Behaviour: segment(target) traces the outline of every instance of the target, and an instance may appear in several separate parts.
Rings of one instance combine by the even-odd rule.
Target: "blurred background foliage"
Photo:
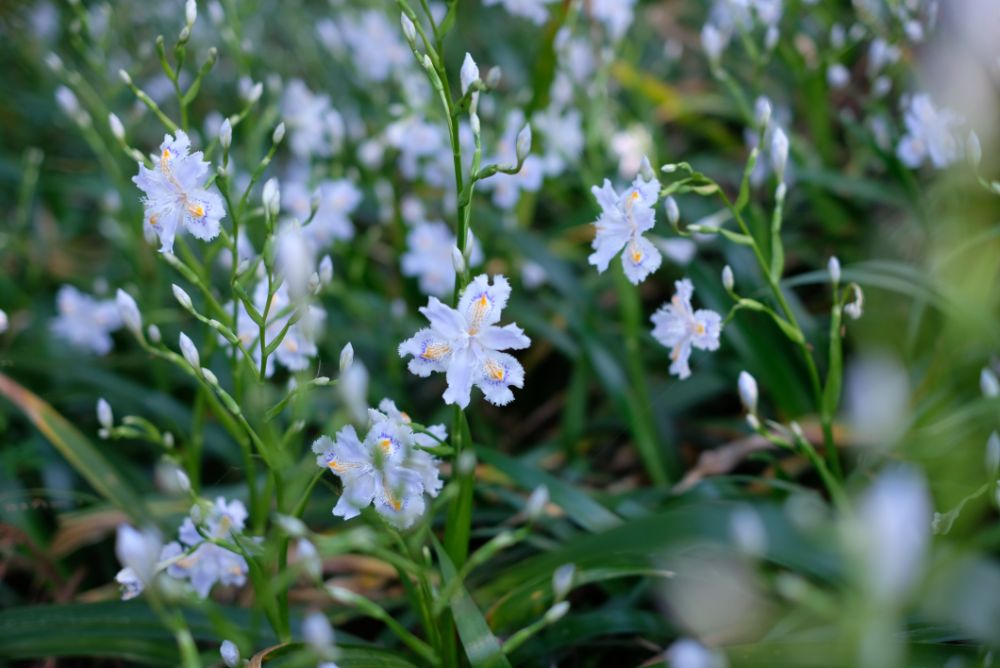
[[[469,415],[479,457],[475,536],[481,542],[509,522],[536,484],[547,484],[554,502],[538,536],[472,575],[467,587],[497,635],[508,635],[545,611],[548,581],[555,566],[572,561],[579,570],[571,614],[510,657],[518,665],[652,665],[676,637],[695,634],[704,644],[726,647],[731,665],[855,666],[865,641],[886,644],[886,665],[991,665],[990,649],[1000,642],[1000,570],[993,556],[1000,541],[991,474],[983,465],[986,438],[997,425],[997,403],[979,393],[980,369],[997,364],[1000,231],[996,194],[981,188],[964,162],[940,173],[910,171],[892,147],[902,132],[898,100],[904,92],[934,88],[970,119],[984,143],[982,175],[996,175],[997,73],[968,32],[987,3],[942,3],[937,29],[918,45],[904,41],[900,26],[874,18],[860,3],[786,1],[775,55],[763,65],[732,45],[722,61],[740,96],[711,75],[698,39],[709,3],[640,1],[627,36],[613,47],[582,9],[558,1],[541,27],[477,2],[461,2],[445,58],[454,78],[465,52],[504,70],[494,109],[482,111],[485,137],[497,141],[507,109],[544,110],[557,66],[556,33],[567,19],[599,63],[590,89],[577,95],[587,138],[581,161],[504,214],[480,194],[472,227],[487,253],[486,271],[519,277],[526,259],[544,268],[546,284],[529,290],[518,279],[509,314],[532,336],[525,389],[503,410],[481,404]],[[192,380],[151,360],[121,332],[107,358],[77,352],[50,335],[56,289],[66,282],[100,294],[126,285],[169,340],[197,324],[168,305],[174,276],[143,238],[134,164],[116,145],[105,118],[113,110],[126,124],[130,143],[148,153],[164,131],[119,78],[120,67],[174,114],[154,48],[157,34],[174,34],[184,15],[181,2],[12,2],[0,7],[0,53],[6,94],[0,98],[0,303],[11,323],[0,339],[0,371],[45,401],[41,424],[66,417],[68,428],[53,435],[35,428],[10,385],[0,406],[0,660],[93,656],[173,666],[169,635],[140,603],[117,603],[111,535],[122,515],[112,502],[135,494],[164,527],[176,524],[187,506],[155,481],[160,453],[141,441],[97,442],[93,403],[103,395],[120,415],[140,415],[175,435],[179,449],[203,438],[203,494],[239,495],[240,451],[210,415],[196,422]],[[719,353],[694,355],[695,375],[684,382],[667,375],[668,353],[648,335],[648,316],[673,293],[673,280],[689,276],[703,306],[725,313],[731,304],[717,277],[723,265],[732,265],[741,294],[764,298],[765,286],[748,249],[703,237],[686,267],[670,261],[640,287],[623,286],[618,266],[601,276],[585,263],[597,208],[588,189],[606,177],[621,181],[613,136],[640,127],[653,165],[685,160],[735,192],[747,157],[745,102],[767,94],[791,136],[794,174],[785,208],[786,287],[814,351],[827,350],[830,306],[826,260],[834,254],[865,291],[865,316],[847,326],[845,401],[835,429],[851,492],[863,489],[889,461],[913,461],[926,472],[935,510],[945,513],[988,482],[988,491],[970,501],[928,556],[928,567],[910,599],[889,610],[873,609],[839,544],[840,525],[805,459],[766,446],[746,428],[736,392],[737,373],[748,369],[761,385],[761,414],[784,424],[796,419],[813,442],[821,440],[807,375],[795,351],[767,316],[742,311],[727,325]],[[233,161],[248,170],[266,150],[287,81],[299,77],[373,137],[403,112],[405,80],[365,81],[346,52],[331,52],[316,33],[322,19],[376,8],[397,29],[393,3],[226,0],[223,26],[202,18],[191,40],[194,63],[215,45],[220,58],[190,111],[196,145],[214,140],[213,115],[238,113],[240,77],[265,82],[264,97],[236,131]],[[427,425],[447,420],[438,381],[419,382],[406,373],[395,346],[418,326],[416,308],[426,300],[397,264],[406,237],[398,206],[406,193],[443,212],[439,190],[401,179],[390,148],[380,168],[359,162],[360,140],[347,137],[344,149],[316,169],[355,179],[364,192],[353,241],[338,245],[317,374],[335,371],[339,350],[349,340],[370,372],[370,401],[389,396]],[[212,658],[224,628],[263,648],[273,640],[241,592],[228,592],[213,607],[189,612],[196,637]],[[396,573],[371,557],[343,555],[326,559],[325,574],[405,615]],[[304,425],[301,448],[350,419],[337,394],[316,391],[291,411]],[[888,96],[874,96],[864,72],[874,36],[903,46]],[[393,645],[380,625],[328,607],[344,646]],[[332,538],[360,529],[330,518],[336,488],[321,483],[308,506],[305,523]],[[759,554],[740,549],[733,518],[752,507],[767,538]],[[54,101],[60,84],[73,89],[92,121],[83,133]],[[762,232],[768,224],[772,188],[766,180],[755,189],[748,219]],[[693,223],[717,211],[706,197],[678,197],[683,221]],[[828,38],[832,27],[863,25],[863,37],[837,49]],[[384,179],[397,186],[387,219],[376,191]],[[830,87],[827,67],[846,65],[852,83]],[[264,410],[280,397],[277,385],[245,411]],[[282,149],[267,174],[281,176],[293,159]],[[303,587],[298,604],[327,605]],[[875,117],[886,123],[887,145],[871,129]],[[107,469],[116,475],[110,493],[97,484]]]

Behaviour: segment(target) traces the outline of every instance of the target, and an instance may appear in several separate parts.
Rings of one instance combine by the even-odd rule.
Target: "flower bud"
[[[526,158],[530,152],[532,143],[532,133],[530,124],[525,124],[525,125],[518,134],[516,140],[516,154],[518,162],[522,163]]]
[[[170,432],[164,432],[163,437],[163,443],[165,448],[169,449],[173,449],[175,442],[174,435]]]
[[[456,468],[460,474],[465,475],[471,474],[474,470],[476,465],[476,458],[474,453],[468,450],[464,450],[459,456],[456,463]]]
[[[478,114],[470,114],[470,127],[472,131],[474,136],[479,136],[481,133],[481,123]]]
[[[124,141],[125,137],[125,129],[119,117],[113,113],[109,113],[109,125],[114,138],[120,141]]]
[[[7,331],[9,325],[9,321],[6,312],[0,309],[0,335]]]
[[[475,246],[475,238],[472,229],[466,229],[466,239],[465,246],[463,250],[463,255],[467,263],[469,262]]]
[[[317,295],[319,292],[322,284],[318,272],[313,271],[309,277],[307,285],[307,289],[310,294]]]
[[[544,620],[546,624],[554,624],[567,614],[570,608],[570,603],[567,601],[561,601],[550,608],[544,615]]]
[[[667,196],[664,201],[665,210],[668,221],[672,226],[676,227],[678,224],[680,215],[679,208],[675,199],[671,196]]]
[[[152,343],[157,344],[161,342],[162,338],[161,333],[159,329],[155,324],[150,324],[147,329],[147,336]]]
[[[639,174],[643,180],[648,181],[655,180],[656,177],[648,158],[645,154],[642,158],[640,163]]]
[[[855,320],[859,319],[863,313],[863,307],[864,297],[863,292],[859,285],[853,282],[850,287],[853,292],[853,301],[844,306],[844,312],[850,317]]]
[[[201,370],[202,375],[209,384],[214,387],[218,387],[219,383],[217,376],[211,370],[206,367],[202,367]]]
[[[130,76],[127,71],[123,69],[119,69],[118,73],[120,78],[126,85],[131,86],[132,84],[132,80]]]
[[[297,549],[297,560],[302,566],[304,571],[314,580],[319,580],[322,576],[322,561],[314,545],[308,540],[304,538],[300,538],[296,543]]]
[[[989,437],[987,443],[985,457],[985,463],[987,472],[991,479],[995,479],[1000,468],[1000,435],[997,431],[993,431]]]
[[[480,79],[480,75],[479,68],[470,53],[466,52],[464,60],[460,72],[461,94],[465,95],[472,84]]]
[[[993,398],[1000,396],[1000,380],[990,367],[985,367],[981,370],[980,379],[980,388],[984,397]]]
[[[113,428],[113,412],[109,403],[102,397],[98,401],[96,407],[96,412],[98,421],[101,426],[106,429],[109,430]]]
[[[232,125],[229,118],[226,118],[220,126],[219,135],[219,141],[224,151],[228,151],[231,147],[233,132]]]
[[[172,291],[175,298],[183,308],[189,311],[193,310],[193,306],[191,298],[185,290],[176,284],[172,284]]]
[[[339,360],[339,367],[341,374],[354,363],[354,351],[352,343],[348,342],[341,350]]]
[[[307,535],[307,528],[303,521],[293,516],[281,514],[276,514],[275,519],[279,527],[289,536],[299,538]]]
[[[328,255],[324,255],[319,264],[318,274],[321,282],[323,285],[327,285],[332,281],[333,273],[333,263],[331,257]]]
[[[741,371],[738,380],[738,389],[740,398],[744,408],[749,414],[755,414],[757,411],[758,395],[758,388],[756,380],[752,375],[745,371]]]
[[[831,256],[828,262],[828,270],[830,274],[831,280],[834,286],[839,285],[841,278],[841,267],[838,258],[835,256]]]
[[[193,26],[197,19],[197,4],[196,0],[187,0],[185,7],[185,17],[187,27]]]
[[[772,108],[769,99],[766,97],[762,96],[757,98],[755,105],[755,122],[758,129],[763,129],[767,127],[770,122],[772,112]]]
[[[200,368],[200,357],[197,349],[192,341],[183,331],[179,336],[179,343],[180,349],[184,358],[191,367],[197,372]]]
[[[401,13],[400,19],[402,30],[407,41],[413,46],[415,46],[416,38],[416,30],[413,22],[405,13]]]
[[[746,421],[749,427],[755,432],[760,430],[761,426],[760,422],[756,415],[751,413],[746,416]]]
[[[276,145],[280,144],[285,136],[286,128],[285,123],[281,121],[275,129],[272,134],[272,143]]]
[[[191,31],[191,26],[185,25],[182,29],[179,34],[178,41],[181,43],[187,42],[189,40]]]
[[[789,144],[788,137],[782,129],[779,127],[774,130],[771,142],[771,156],[772,166],[779,182],[784,183],[789,149]]]
[[[264,207],[271,217],[277,216],[280,210],[280,188],[277,179],[272,177],[264,185],[262,192],[262,200]]]
[[[240,652],[237,646],[232,642],[226,639],[221,645],[220,650],[220,654],[223,661],[227,668],[237,668],[240,664]]]
[[[250,104],[256,103],[262,95],[263,91],[263,82],[256,82],[250,89],[246,99],[247,103]]]
[[[559,601],[564,600],[572,588],[576,568],[574,564],[568,563],[561,566],[554,571],[552,579],[552,587],[555,598]]]
[[[466,268],[465,259],[462,252],[457,248],[459,247],[453,245],[451,249],[451,255],[453,267],[457,275],[463,274]]]
[[[533,522],[538,520],[545,511],[545,509],[549,502],[550,496],[547,487],[543,485],[539,485],[532,492],[525,506],[525,511],[529,520]]]
[[[723,285],[727,292],[731,292],[734,288],[734,275],[731,268],[728,264],[723,267],[721,278]]]
[[[123,323],[137,338],[142,338],[142,318],[136,303],[132,297],[122,289],[118,289],[116,295],[116,302],[119,313]]]

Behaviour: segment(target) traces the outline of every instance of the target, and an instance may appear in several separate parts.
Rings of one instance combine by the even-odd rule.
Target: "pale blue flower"
[[[548,5],[556,0],[484,0],[483,4],[487,6],[502,5],[507,12],[513,15],[522,17],[527,19],[538,25],[545,23],[549,15]]]
[[[595,223],[597,232],[592,244],[594,251],[587,260],[602,273],[606,271],[611,260],[620,253],[624,271],[629,281],[636,285],[659,268],[663,258],[659,251],[643,234],[653,228],[655,220],[655,211],[661,185],[655,178],[647,181],[638,175],[630,187],[620,194],[616,192],[609,180],[605,179],[602,187],[592,186],[592,192],[603,210]]]
[[[493,191],[493,203],[499,208],[506,210],[512,209],[520,199],[521,191],[536,192],[541,188],[545,174],[545,164],[538,155],[526,155],[520,170],[515,174],[497,173],[481,182],[484,189]],[[513,110],[507,116],[505,130],[498,143],[496,153],[487,160],[496,164],[513,166],[519,163],[518,138],[526,127],[523,111]]]
[[[906,133],[899,142],[896,154],[907,167],[916,168],[928,160],[937,168],[944,168],[962,157],[963,144],[956,130],[964,121],[959,115],[947,108],[936,108],[928,93],[920,93],[912,96],[907,102],[904,118]]]
[[[531,341],[516,324],[497,326],[512,289],[504,276],[495,276],[491,285],[487,276],[483,274],[476,277],[464,290],[457,309],[447,306],[434,297],[420,311],[430,322],[430,327],[422,329],[398,347],[401,357],[411,356],[408,369],[417,376],[426,377],[435,372],[445,372],[448,386],[443,396],[446,403],[467,407],[470,401],[472,386],[479,386],[488,401],[496,405],[505,405],[514,399],[510,386],[523,387],[524,369],[513,356],[500,351],[527,348]]]
[[[670,303],[662,306],[651,318],[654,325],[653,335],[662,345],[672,348],[670,372],[682,379],[689,377],[691,373],[689,362],[692,348],[711,351],[718,350],[723,318],[717,313],[706,309],[692,310],[691,301],[694,287],[687,278],[675,282],[676,292]]]
[[[179,529],[179,541],[172,542],[165,546],[160,556],[161,561],[166,562],[166,572],[170,577],[189,580],[196,593],[205,599],[218,581],[227,586],[241,586],[245,584],[248,567],[244,557],[206,540],[195,525],[194,521],[188,516]],[[241,534],[248,516],[245,506],[239,500],[227,501],[222,497],[218,497],[208,512],[202,525],[202,530],[210,537],[221,540],[231,540],[231,534]]]
[[[54,335],[78,349],[90,351],[99,355],[106,355],[114,344],[110,333],[122,327],[122,320],[115,300],[98,300],[69,285],[64,285],[59,290],[56,297],[58,316],[49,324]]]
[[[327,157],[339,151],[344,136],[344,125],[342,116],[332,107],[328,95],[313,93],[300,79],[292,79],[285,88],[281,103],[282,117],[288,129],[290,148],[295,155],[301,158],[308,158],[312,156]]]
[[[139,172],[132,180],[144,194],[143,201],[145,212],[144,224],[155,232],[161,243],[160,252],[171,252],[176,234],[181,226],[198,239],[209,241],[218,236],[221,227],[220,222],[225,216],[225,208],[221,196],[216,192],[205,189],[203,185],[210,166],[204,159],[201,151],[190,154],[190,141],[184,131],[178,130],[175,136],[166,135],[157,156],[152,156],[155,167],[151,170],[139,163]]]
[[[400,411],[392,400],[385,398],[378,404],[378,412],[373,409],[369,411],[372,418],[376,423],[380,421],[388,421],[393,422],[411,430],[411,437],[413,445],[426,448],[439,446],[443,442],[447,440],[447,428],[442,424],[432,425],[425,428],[428,433],[419,433],[412,430],[412,422],[410,417],[407,413]],[[439,475],[439,460],[417,446],[410,450],[406,464],[408,468],[415,471],[419,475],[425,492],[432,497],[437,496],[443,485]]]
[[[384,82],[393,74],[410,65],[413,60],[412,52],[400,35],[400,29],[397,22],[389,20],[384,13],[373,9],[362,12],[359,18],[347,17],[341,21],[340,32],[349,49],[356,69],[366,79],[373,82]]]
[[[326,180],[321,181],[311,194],[303,183],[297,182],[286,183],[283,187],[283,202],[286,210],[295,215],[303,223],[311,216],[313,200],[317,202],[317,208],[311,222],[302,228],[302,232],[317,250],[328,248],[335,240],[348,240],[354,237],[355,231],[350,217],[362,201],[362,193],[350,179]]]
[[[375,420],[363,442],[352,425],[345,427],[338,432],[335,439],[324,436],[314,442],[312,449],[317,455],[317,465],[329,469],[340,478],[343,485],[343,493],[333,509],[333,514],[348,519],[358,516],[363,508],[373,504],[378,513],[399,528],[408,528],[424,513],[426,506],[424,494],[436,495],[440,488],[440,483],[425,487],[426,473],[413,466],[418,452],[414,447],[413,432],[408,425],[390,419],[374,410],[372,416]]]
[[[415,223],[407,235],[407,249],[401,258],[401,268],[404,275],[418,278],[420,290],[425,294],[443,298],[453,293],[456,275],[452,260],[452,250],[456,244],[456,238],[447,225],[439,221]],[[477,240],[474,240],[469,262],[471,266],[480,264],[483,260],[483,253]]]

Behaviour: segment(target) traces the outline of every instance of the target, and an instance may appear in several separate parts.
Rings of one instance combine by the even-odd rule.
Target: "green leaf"
[[[149,522],[150,516],[141,498],[93,444],[63,416],[37,396],[4,374],[0,374],[0,393],[16,405],[77,472],[101,495],[139,522],[144,523]]]
[[[450,602],[452,614],[464,649],[472,668],[512,667],[503,651],[500,643],[493,633],[480,610],[463,585],[459,586]],[[441,568],[442,575],[446,584],[451,582],[456,576],[456,569],[445,551],[435,539],[434,546]]]
[[[600,532],[621,524],[621,518],[587,495],[571,485],[535,467],[528,466],[493,449],[477,446],[476,453],[481,460],[504,473],[526,490],[531,490],[540,485],[545,485],[548,489],[552,501],[561,507],[571,519],[584,528],[592,532]]]

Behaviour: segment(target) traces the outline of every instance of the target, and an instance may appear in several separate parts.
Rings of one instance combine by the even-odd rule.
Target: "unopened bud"
[[[354,363],[354,351],[352,343],[348,342],[341,350],[339,360],[339,364],[340,372],[342,373]]]
[[[741,401],[746,412],[753,415],[757,412],[758,394],[758,387],[755,379],[752,375],[745,371],[741,371],[738,380],[738,390]]]
[[[828,270],[830,274],[831,280],[834,286],[839,285],[841,278],[841,267],[838,258],[835,256],[831,256],[828,262]]]
[[[116,296],[116,302],[121,319],[125,326],[138,338],[142,339],[142,321],[140,312],[134,299],[122,289],[118,289]]]
[[[416,37],[416,32],[414,22],[403,12],[400,19],[402,30],[406,39],[411,45],[415,45]]]
[[[278,215],[280,208],[280,189],[279,184],[276,178],[270,178],[264,185],[262,192],[262,202],[269,215],[273,217]]]
[[[1000,380],[990,367],[985,367],[981,370],[980,379],[980,388],[984,397],[993,398],[1000,396]]]
[[[532,133],[530,124],[526,124],[519,132],[516,139],[516,154],[518,162],[522,163],[530,153],[532,142]]]
[[[184,358],[192,368],[196,371],[200,369],[200,357],[197,349],[192,341],[183,331],[179,336],[179,343],[182,354]]]
[[[452,264],[456,274],[460,275],[463,274],[466,268],[465,259],[462,252],[458,248],[457,246],[452,246],[451,251]]]
[[[228,640],[225,640],[220,647],[220,654],[227,668],[237,668],[240,664],[240,652],[237,646],[232,642]]]
[[[333,263],[331,257],[328,255],[324,255],[319,264],[318,274],[321,282],[324,285],[328,284],[332,281],[333,273]]]
[[[487,73],[485,84],[490,88],[496,88],[500,83],[502,76],[502,69],[498,66],[493,66]]]
[[[256,82],[251,88],[247,96],[247,101],[250,105],[258,101],[262,95],[263,91],[263,82]]]
[[[272,134],[272,143],[276,145],[280,144],[285,136],[286,128],[285,123],[281,121],[275,129]]]
[[[102,427],[109,430],[113,428],[113,412],[109,403],[102,397],[97,401],[96,412],[98,421],[101,426]]]
[[[479,69],[471,54],[467,52],[464,59],[460,72],[460,83],[462,96],[466,94],[469,88],[474,82],[478,81],[480,76]]]
[[[119,117],[113,113],[109,113],[109,125],[113,136],[120,141],[124,141],[125,137],[125,129]]]
[[[557,601],[564,600],[572,588],[576,568],[574,564],[570,563],[561,566],[554,571],[552,579],[552,585],[554,596]]]
[[[647,156],[643,155],[640,163],[639,174],[644,181],[651,181],[655,179],[655,175]]]
[[[127,85],[132,86],[132,80],[130,76],[127,71],[123,69],[119,69],[118,73],[121,80]]]
[[[229,118],[226,118],[220,127],[219,134],[219,141],[224,151],[229,151],[232,141],[233,133],[232,125]]]
[[[993,431],[988,439],[986,449],[985,458],[986,470],[991,479],[995,479],[1000,468],[1000,435],[997,431]]]
[[[185,7],[185,17],[187,27],[193,26],[197,19],[197,4],[196,0],[187,0]]]
[[[784,182],[789,149],[789,140],[783,129],[779,127],[774,130],[771,142],[771,156],[772,166],[779,182]]]
[[[176,284],[172,284],[172,291],[175,298],[182,307],[189,311],[193,310],[192,300],[188,293],[182,288]]]
[[[543,514],[550,498],[549,491],[545,485],[539,485],[532,492],[525,506],[525,511],[530,521],[537,521]]]
[[[672,226],[676,227],[678,224],[680,215],[679,208],[675,199],[671,196],[667,196],[664,202],[665,210],[668,221]],[[656,177],[651,176],[649,180]]]
[[[727,292],[731,292],[734,288],[734,275],[730,265],[725,265],[722,271],[721,277],[723,285]]]
[[[562,601],[552,606],[545,614],[544,621],[548,624],[554,624],[567,614],[570,608],[570,603],[567,601]]]
[[[214,387],[218,387],[219,383],[217,376],[211,370],[206,367],[202,367],[201,370],[202,375],[209,384]]]
[[[844,312],[850,317],[855,320],[859,319],[863,313],[864,294],[860,286],[855,283],[853,283],[849,286],[853,293],[853,300],[844,306]]]
[[[755,101],[755,122],[758,129],[765,129],[770,122],[772,112],[772,108],[769,100],[765,97],[761,96]]]

